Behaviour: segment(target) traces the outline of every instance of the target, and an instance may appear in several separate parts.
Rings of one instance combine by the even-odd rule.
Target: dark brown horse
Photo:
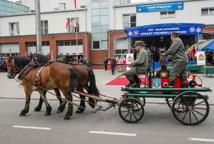
[[[72,101],[72,96],[71,94],[77,86],[77,73],[75,69],[70,67],[71,66],[61,63],[55,62],[43,67],[43,68],[31,66],[30,60],[26,58],[19,57],[15,57],[10,63],[8,67],[8,78],[14,78],[16,74],[21,73],[19,77],[21,79],[22,79],[23,84],[26,98],[25,106],[23,110],[21,111],[20,116],[25,116],[25,114],[29,112],[29,107],[30,103],[31,95],[34,90],[39,91],[40,94],[44,101],[46,105],[46,107],[50,109],[50,105],[48,103],[46,98],[45,97],[45,91],[58,88],[61,90],[67,101],[73,102]],[[69,119],[72,115],[73,111],[73,107],[72,103],[68,103],[68,105],[67,112],[64,118],[65,120]],[[39,72],[40,78],[42,83],[39,84],[39,86],[35,83],[35,79],[37,76]],[[63,107],[66,104],[64,103],[60,105]],[[30,70],[27,68],[32,67],[31,69]]]

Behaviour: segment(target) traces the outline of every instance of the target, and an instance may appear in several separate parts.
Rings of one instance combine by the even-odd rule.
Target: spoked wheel
[[[137,98],[141,103],[143,106],[144,107],[146,103],[146,101],[145,97],[139,97],[141,98]]]
[[[123,100],[119,106],[119,114],[120,116],[125,122],[130,123],[136,123],[142,119],[144,115],[144,108],[142,104],[138,99],[134,98],[128,98],[124,100]]]
[[[173,101],[174,101],[174,98],[166,98],[166,100],[165,98],[166,102],[170,109],[171,109]]]
[[[176,97],[172,105],[172,111],[175,118],[180,122],[185,125],[195,125],[199,124],[204,121],[207,117],[209,113],[209,105],[207,101],[207,97],[205,97],[198,93],[194,92],[185,92]]]

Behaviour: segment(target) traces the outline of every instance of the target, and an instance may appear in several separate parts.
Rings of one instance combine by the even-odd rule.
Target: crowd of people
[[[7,70],[7,66],[9,62],[9,56],[0,56],[0,72],[6,72]]]
[[[76,55],[66,55],[62,56],[58,56],[56,60],[62,62],[69,64],[79,64],[80,63],[85,65],[90,66],[90,65],[87,59],[82,55],[78,56]]]

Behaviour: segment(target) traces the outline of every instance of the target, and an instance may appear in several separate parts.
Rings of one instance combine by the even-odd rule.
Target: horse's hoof
[[[45,116],[47,116],[51,115],[52,108],[51,107],[51,106],[47,107],[46,106],[46,111]]]
[[[35,107],[34,112],[38,112],[41,111],[41,107]]]
[[[69,120],[70,118],[70,116],[66,116],[65,115],[64,120]]]
[[[75,112],[78,113],[79,113],[79,114],[84,112],[85,110],[85,108],[77,108],[79,109]]]
[[[58,106],[57,114],[63,113],[63,112],[65,108],[65,106],[60,106],[59,108]]]
[[[45,115],[46,116],[50,116],[52,114],[50,112],[46,112]]]
[[[20,114],[20,116],[25,116],[26,112],[25,114],[25,110],[22,110]]]
[[[95,108],[95,104],[89,104],[91,107],[92,108],[94,109]]]

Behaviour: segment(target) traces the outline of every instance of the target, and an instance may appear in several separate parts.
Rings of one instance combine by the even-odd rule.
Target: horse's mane
[[[35,57],[37,62],[41,65],[43,65],[47,63],[48,63],[49,59],[48,56],[47,56],[40,54],[35,54],[34,57]]]
[[[15,65],[17,65],[19,67],[24,67],[31,62],[30,58],[26,57],[16,56],[15,58],[14,56],[14,61]]]

